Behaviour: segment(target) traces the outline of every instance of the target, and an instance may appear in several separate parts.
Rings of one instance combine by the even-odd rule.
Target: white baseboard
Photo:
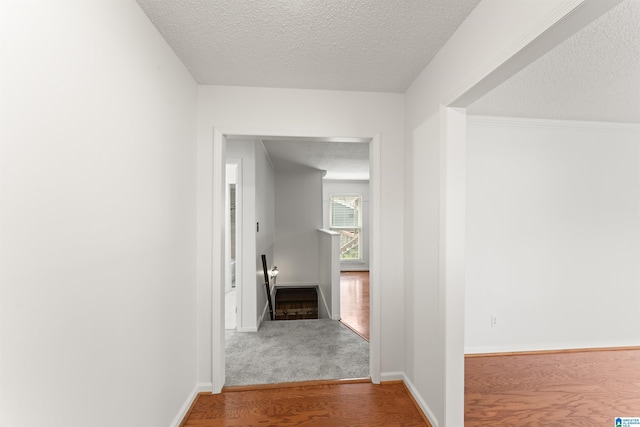
[[[512,353],[546,351],[568,351],[586,349],[601,349],[627,347],[640,347],[640,341],[636,340],[629,340],[625,341],[619,340],[620,341],[598,342],[579,342],[559,344],[557,343],[546,343],[540,344],[489,346],[465,347],[465,354],[472,355],[477,354]]]
[[[270,302],[266,301],[262,312],[260,318],[258,319],[257,326],[258,324],[257,329],[259,329],[267,314],[268,313],[269,303]]]
[[[405,374],[403,372],[397,371],[399,372],[381,372],[380,375],[380,380],[381,382],[390,381],[397,381],[402,380],[403,382],[405,378]]]
[[[438,427],[439,425],[438,420],[431,409],[424,400],[411,381],[403,374],[404,377],[403,380],[405,384],[416,401],[426,416],[430,423],[434,427]]]
[[[257,326],[251,326],[247,327],[243,326],[236,326],[235,330],[238,332],[257,332],[261,325],[267,311],[268,307],[268,303],[265,302],[265,307],[263,310],[262,315],[261,317],[257,319]]]
[[[329,308],[327,303],[323,292],[321,287],[319,285],[317,288],[319,291],[322,302],[329,319],[336,320],[341,320],[338,318],[339,319],[334,319],[332,314],[330,309]]]
[[[411,394],[433,427],[438,427],[439,424],[437,419],[433,412],[424,400],[416,388],[406,375],[404,372],[385,372],[380,374],[381,382],[390,381],[396,381],[400,380],[404,382],[408,389]]]
[[[195,399],[197,395],[201,392],[212,392],[212,383],[199,383],[189,395],[179,410],[174,419],[170,425],[172,427],[178,427],[183,420],[189,410]]]

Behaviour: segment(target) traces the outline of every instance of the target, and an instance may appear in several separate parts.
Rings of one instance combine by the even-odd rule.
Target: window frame
[[[358,258],[342,258],[342,253],[340,256],[340,262],[345,262],[364,263],[364,253],[363,249],[364,245],[363,207],[364,199],[362,194],[358,193],[333,193],[329,195],[329,230],[341,233],[342,230],[357,230],[358,234]],[[334,198],[340,197],[345,198],[348,197],[355,197],[358,199],[357,218],[357,227],[349,226],[333,226],[333,210]]]

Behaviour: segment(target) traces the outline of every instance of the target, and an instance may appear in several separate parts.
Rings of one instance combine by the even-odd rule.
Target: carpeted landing
[[[357,378],[369,377],[369,343],[338,321],[321,319],[313,320],[265,321],[258,332],[238,332],[233,330],[225,331],[226,349],[226,386],[282,383],[315,380]]]

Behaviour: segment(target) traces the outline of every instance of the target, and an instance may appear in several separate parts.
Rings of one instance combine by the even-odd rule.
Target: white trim
[[[244,245],[243,243],[244,227],[244,202],[243,195],[244,191],[243,182],[243,163],[241,158],[225,159],[225,161],[236,164],[236,264],[235,268],[236,300],[236,306],[237,310],[236,317],[236,329],[243,326],[242,316],[243,314],[245,285],[243,287],[243,280],[244,276],[243,271],[244,266],[242,253]]]
[[[237,332],[258,332],[259,329],[268,311],[268,301],[265,301],[264,307],[262,312],[259,318],[258,318],[256,326],[251,326],[247,327],[239,325],[236,329]]]
[[[201,392],[210,392],[212,389],[212,383],[201,383],[196,385],[192,392],[189,395],[181,407],[171,423],[169,427],[179,427],[190,408],[197,396]]]
[[[571,0],[559,5],[520,38],[512,43],[488,62],[448,96],[443,104],[450,107],[466,107],[508,79],[581,29],[587,24],[605,13],[623,0]]]
[[[404,372],[397,371],[395,372],[387,372],[381,373],[381,382],[396,381],[403,381],[412,396],[433,427],[438,427],[438,420],[431,409],[408,377]]]
[[[460,410],[464,405],[464,324],[465,284],[466,168],[466,131],[467,119],[464,109],[442,107],[440,113],[440,234],[440,267],[441,321],[444,326],[445,368],[445,410],[444,423],[451,425],[464,425],[464,411]]]
[[[464,109],[442,107],[440,114],[440,229],[441,236],[439,252],[440,256],[439,281],[441,300],[440,321],[444,326],[445,368],[445,412],[444,423],[451,425],[464,425],[464,413],[460,409],[464,407],[464,345],[465,281],[466,207],[466,117]]]
[[[370,250],[370,370],[372,382],[376,384],[380,383],[381,355],[381,330],[380,272],[380,237],[379,228],[381,221],[381,153],[381,134],[365,137],[361,135],[346,135],[341,138],[355,138],[363,143],[369,139],[370,165],[370,223],[371,235],[369,244]],[[214,245],[211,259],[205,257],[207,263],[211,261],[212,313],[212,348],[211,356],[213,393],[219,393],[224,383],[225,360],[224,355],[224,305],[223,294],[217,292],[224,279],[224,247],[215,249],[218,241],[224,237],[224,230],[217,227],[218,223],[213,222],[212,235]],[[313,131],[307,132],[284,130],[266,130],[234,128],[224,129],[214,127],[212,170],[206,170],[213,175],[213,207],[217,206],[215,202],[221,190],[224,190],[224,174],[221,181],[217,176],[220,171],[225,172],[225,161],[224,156],[227,136],[239,135],[252,137],[303,138],[327,138],[328,134],[321,134]],[[214,272],[222,275],[222,281],[216,279]],[[223,268],[216,271],[221,263]],[[216,309],[221,315],[215,315]],[[216,302],[216,294],[220,300]]]
[[[494,127],[540,128],[556,129],[583,130],[609,132],[624,132],[635,133],[640,132],[640,124],[632,123],[590,121],[551,119],[525,118],[517,117],[467,115],[467,122],[475,126]]]
[[[331,319],[336,320],[340,320],[338,319],[333,319],[333,317],[331,311],[328,306],[326,299],[322,290],[322,287],[318,286],[318,288],[322,301],[323,304],[328,315],[328,318]]]
[[[417,389],[414,385],[404,373],[402,373],[402,379],[407,387],[409,391],[429,421],[432,427],[439,427],[439,422],[437,418],[429,406],[420,394]]]
[[[631,340],[604,342],[574,342],[561,344],[555,343],[538,343],[511,345],[495,346],[483,346],[469,347],[465,348],[465,354],[469,355],[480,354],[507,353],[511,353],[545,351],[568,351],[588,349],[606,349],[626,347],[640,347],[640,340]]]
[[[377,133],[370,143],[370,193],[369,198],[370,220],[369,226],[370,232],[369,242],[370,252],[370,364],[371,379],[374,384],[380,384],[381,364],[381,280],[380,276],[381,262],[381,247],[380,226],[382,217],[381,212],[381,134]]]
[[[225,154],[226,148],[225,137],[218,129],[214,128],[212,170],[213,181],[212,196],[212,254],[211,264],[212,308],[212,384],[214,393],[220,393],[225,382],[224,322],[225,323],[224,301],[225,257],[224,202],[226,182],[226,161]]]
[[[225,163],[226,174],[225,189],[225,215],[224,222],[225,230],[230,230],[231,221],[230,204],[230,189],[229,176],[233,169],[233,175],[235,175],[235,165]],[[230,268],[225,269],[225,294],[232,290],[231,263],[231,233],[225,233],[225,265]]]
[[[319,231],[330,235],[338,235],[340,234],[329,229],[327,229],[321,228],[317,230]]]
[[[338,235],[342,233],[333,230],[344,230],[357,229],[359,233],[359,258],[355,259],[351,258],[344,258],[339,257],[339,264],[357,263],[364,264],[366,263],[363,249],[367,243],[365,238],[364,225],[364,197],[362,193],[346,192],[342,192],[338,193],[328,193],[329,198],[328,202],[329,218],[328,229],[337,233]],[[358,227],[337,227],[333,226],[333,198],[342,196],[351,197],[357,197],[359,201],[359,207],[357,211],[358,215]],[[338,252],[340,249],[340,245],[338,242]]]
[[[343,183],[362,184],[366,183],[370,180],[368,179],[348,179],[324,178],[323,181],[325,183]]]
[[[448,97],[444,105],[451,106],[462,106],[457,103],[470,104],[469,99],[474,101],[490,91],[503,81],[507,79],[517,71],[513,71],[506,77],[501,76],[497,78],[500,82],[485,88],[488,83],[492,83],[495,78],[491,79],[490,77],[507,64],[519,53],[528,47],[532,42],[538,38],[567,14],[584,2],[586,0],[571,0],[561,5],[552,11],[534,27],[520,37],[490,60],[467,80],[452,92],[453,96]],[[475,93],[482,88],[483,93]],[[547,52],[545,49],[538,57]],[[525,64],[517,69],[521,69],[528,64]]]
[[[404,372],[398,371],[395,371],[391,372],[382,372],[380,376],[381,380],[381,382],[396,381],[405,381],[406,376]]]
[[[264,305],[263,310],[259,318],[256,326],[255,331],[259,330],[259,329],[267,314],[269,305],[268,304],[268,300],[266,300]],[[273,285],[270,285],[270,296],[269,294],[267,298],[272,299],[272,303],[273,301],[272,295],[273,289]],[[275,315],[275,311],[274,312],[274,317]],[[274,309],[275,310],[275,306]]]
[[[225,158],[225,165],[231,165],[235,166],[236,203],[236,244],[235,277],[236,303],[236,330],[242,327],[243,297],[243,288],[242,284],[243,274],[242,270],[243,266],[242,257],[243,240],[242,242],[243,232],[243,209],[244,205],[243,200],[243,179],[242,158],[234,158]],[[225,244],[230,240],[225,237]],[[225,227],[227,226],[225,217]],[[225,255],[227,249],[225,247]],[[225,206],[227,205],[225,200]],[[223,308],[226,310],[226,306]]]
[[[331,305],[333,312],[333,316],[330,311],[328,313],[331,319],[336,320],[341,320],[341,284],[340,277],[341,265],[339,257],[340,245],[339,236],[331,235],[331,251],[332,255],[331,272]]]
[[[322,286],[318,286],[321,292],[326,311],[329,319],[336,320],[341,320],[341,284],[340,280],[341,264],[339,257],[340,245],[340,233],[335,232],[327,229],[317,229],[321,233],[320,237],[321,241],[325,235],[329,237],[330,241],[330,273],[331,307],[330,311],[323,291],[322,290]]]

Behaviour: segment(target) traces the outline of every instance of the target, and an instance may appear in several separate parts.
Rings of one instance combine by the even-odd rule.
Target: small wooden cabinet
[[[318,319],[318,294],[317,287],[276,287],[275,292],[275,320],[290,320],[313,319]]]

